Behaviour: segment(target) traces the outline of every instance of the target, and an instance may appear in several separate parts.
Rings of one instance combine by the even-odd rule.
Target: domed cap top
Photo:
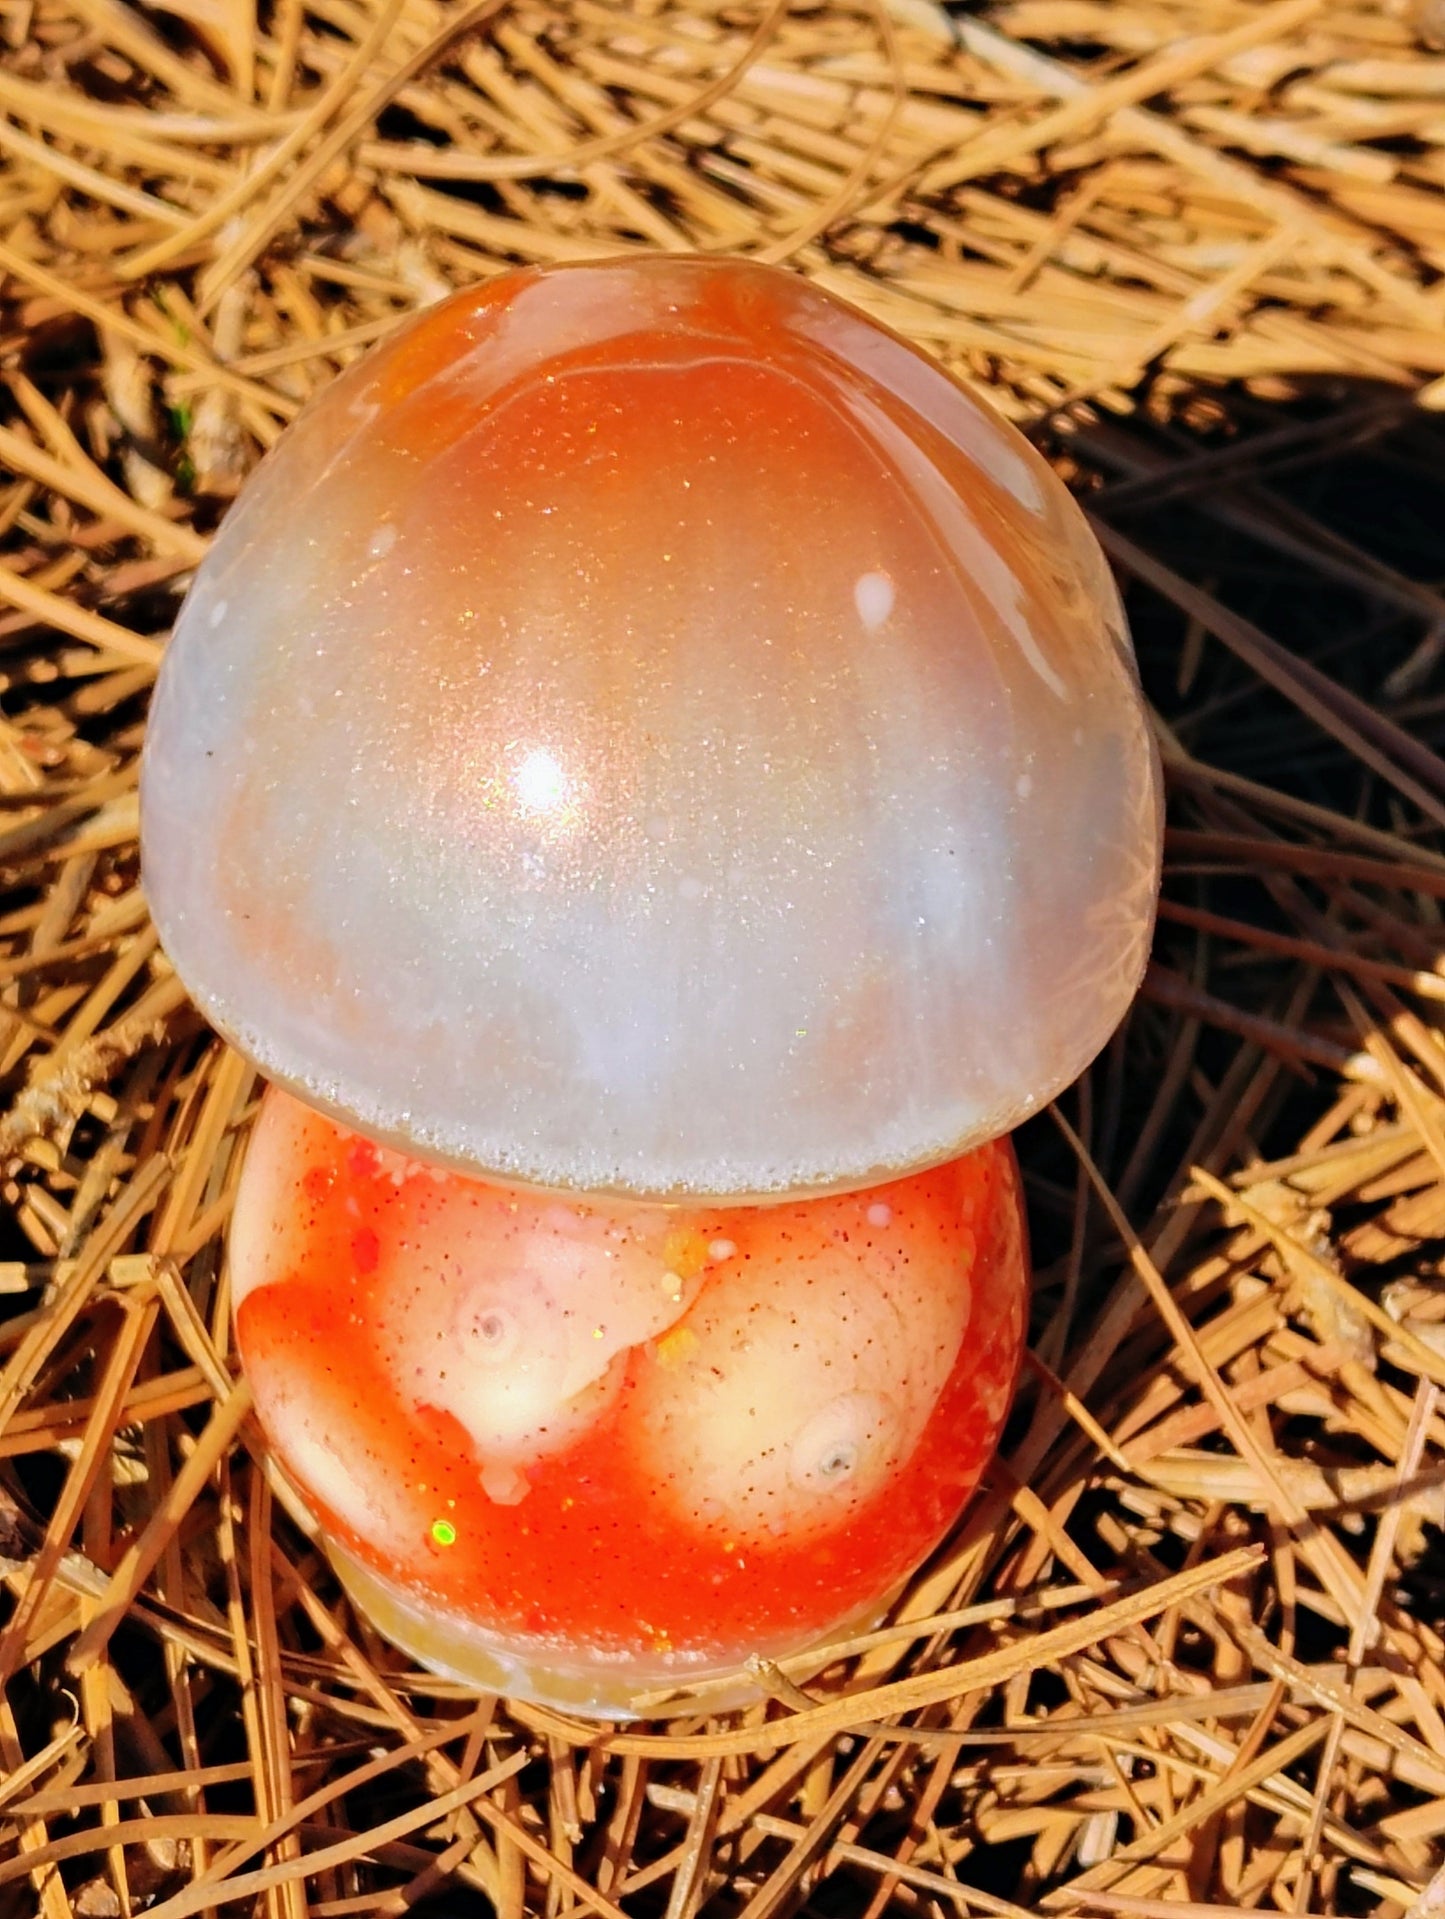
[[[1159,858],[1158,772],[1115,594],[1092,536],[1062,485],[1020,436],[903,341],[793,275],[743,263],[653,258],[518,273],[435,306],[335,382],[284,437],[226,520],[184,606],[157,690],[142,786],[146,882],[164,943],[204,1011],[270,1074],[362,1130],[473,1169],[550,1186],[741,1197],[852,1185],[946,1157],[1010,1126],[1079,1073],[1119,1020],[1144,965]]]

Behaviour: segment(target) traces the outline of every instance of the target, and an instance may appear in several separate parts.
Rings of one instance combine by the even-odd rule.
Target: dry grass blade
[[[599,1734],[592,1728],[575,1722],[553,1721],[578,1743],[592,1744],[601,1737],[608,1751],[656,1758],[704,1758],[785,1747],[819,1735],[850,1731],[895,1713],[912,1711],[989,1688],[1016,1676],[1047,1667],[1108,1635],[1248,1570],[1259,1561],[1253,1549],[1243,1549],[1223,1562],[1195,1569],[1085,1615],[1083,1619],[993,1653],[819,1704],[781,1720],[726,1731],[692,1734]]]
[[[1292,658],[1286,649],[1165,568],[1114,529],[1096,520],[1096,532],[1109,555],[1137,578],[1162,591],[1184,611],[1197,618],[1244,659],[1264,679],[1321,724],[1439,826],[1445,827],[1445,762],[1370,705],[1328,679],[1307,661]]]

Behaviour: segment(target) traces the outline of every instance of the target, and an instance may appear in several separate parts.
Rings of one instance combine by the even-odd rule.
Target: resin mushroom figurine
[[[166,949],[201,1008],[271,1079],[237,1198],[229,1262],[239,1348],[276,1461],[316,1517],[352,1595],[386,1632],[430,1666],[468,1681],[603,1714],[869,1623],[954,1524],[999,1436],[1022,1338],[1027,1278],[1017,1174],[1005,1133],[1077,1076],[1118,1024],[1143,970],[1157,885],[1161,817],[1156,757],[1116,596],[1095,542],[1060,482],[1023,439],[907,343],[794,275],[741,262],[649,258],[518,272],[429,309],[338,379],[285,435],[230,513],[187,599],[157,689],[141,787],[146,885]]]

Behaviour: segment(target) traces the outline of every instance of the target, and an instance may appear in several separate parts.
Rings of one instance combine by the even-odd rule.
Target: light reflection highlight
[[[572,796],[571,783],[555,754],[545,748],[535,748],[527,753],[512,777],[512,789],[520,808],[527,814],[557,815],[567,806]]]

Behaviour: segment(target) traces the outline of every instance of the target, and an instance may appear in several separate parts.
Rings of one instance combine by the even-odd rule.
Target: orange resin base
[[[325,1542],[329,1558],[351,1601],[382,1634],[426,1669],[476,1691],[523,1699],[567,1713],[619,1721],[687,1710],[730,1712],[762,1697],[762,1687],[737,1654],[714,1664],[628,1652],[611,1661],[548,1644],[500,1635],[455,1614],[442,1615],[367,1568],[332,1539]],[[840,1643],[877,1625],[895,1594],[888,1594],[851,1619],[837,1622],[818,1646]],[[789,1649],[790,1654],[812,1652],[813,1644]],[[689,1688],[706,1689],[690,1702]]]
[[[377,1626],[427,1666],[467,1683],[606,1717],[630,1712],[636,1697],[729,1674],[753,1656],[780,1659],[870,1621],[954,1524],[998,1440],[1024,1336],[1027,1275],[1017,1169],[1007,1142],[878,1188],[763,1207],[669,1207],[530,1192],[463,1178],[376,1147],[274,1091],[267,1095],[238,1197],[231,1252],[238,1344],[275,1454],[318,1518],[353,1597]]]

